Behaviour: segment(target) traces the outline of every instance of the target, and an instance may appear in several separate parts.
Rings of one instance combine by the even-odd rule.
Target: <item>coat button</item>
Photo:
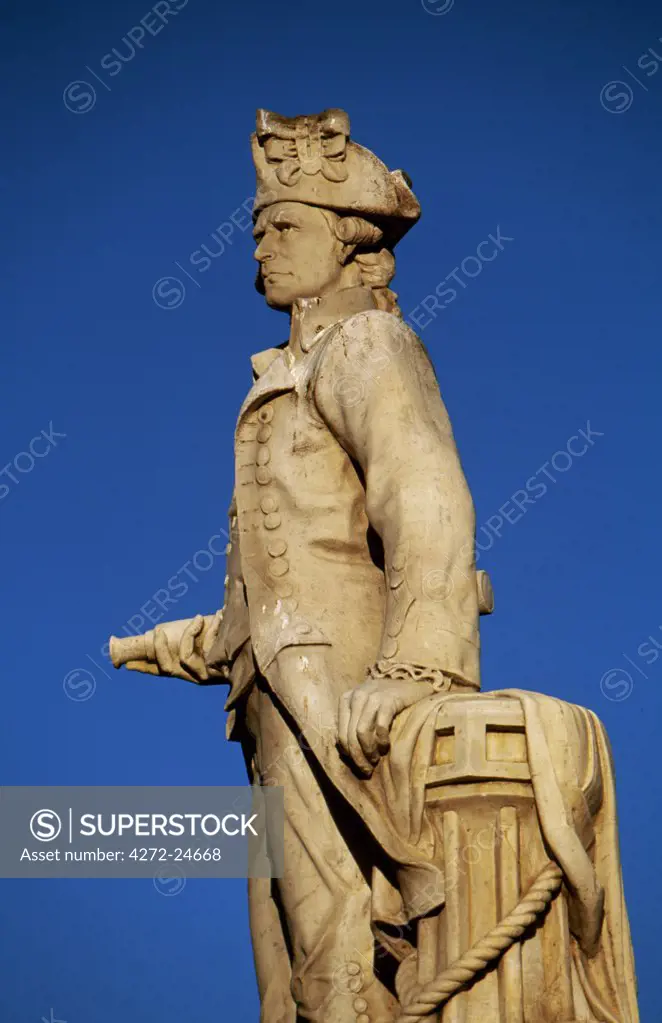
[[[295,598],[287,597],[282,602],[282,610],[288,614],[292,614],[297,610],[298,602]],[[283,586],[288,588],[291,594],[293,591],[291,585],[288,583],[283,584],[278,584],[278,589]]]
[[[361,1013],[363,1014],[358,1015],[356,1021],[356,1023],[370,1023],[370,1018],[367,1014]]]
[[[255,476],[256,480],[259,485],[268,485],[272,480],[272,474],[268,468],[264,467],[259,467],[256,471]]]
[[[366,1000],[361,997],[357,997],[353,1002],[353,1006],[354,1010],[358,1013],[363,1013],[368,1009],[368,1004]]]
[[[276,512],[265,515],[264,524],[265,528],[270,530],[278,528],[281,524],[281,516]]]
[[[258,416],[258,420],[263,424],[267,424],[271,422],[273,418],[274,411],[272,406],[265,406],[259,409]]]
[[[275,577],[280,577],[286,574],[289,570],[289,562],[284,558],[280,558],[275,560],[270,564],[269,569],[270,574]]]
[[[276,538],[269,543],[267,548],[268,554],[272,557],[281,557],[287,550],[288,545],[287,545],[286,541],[280,538]]]
[[[272,434],[272,428],[269,424],[264,424],[260,426],[257,432],[257,441],[260,443],[266,443],[270,438]]]
[[[260,502],[261,511],[266,514],[277,511],[279,506],[277,498],[272,495],[265,495]]]
[[[346,966],[346,971],[348,975],[352,976],[356,976],[360,975],[361,971],[359,964],[349,961]]]
[[[270,460],[271,456],[269,448],[265,446],[258,448],[256,456],[256,461],[258,465],[263,466],[267,464]]]
[[[285,598],[283,605],[283,609],[289,613],[296,609],[297,604],[297,600],[288,600],[292,595],[294,591],[292,584],[288,581],[282,580],[278,580],[274,585],[274,591],[278,597]],[[285,601],[286,603],[293,606],[285,606]]]

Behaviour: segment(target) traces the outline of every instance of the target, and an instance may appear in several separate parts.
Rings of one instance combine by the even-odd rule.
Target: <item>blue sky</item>
[[[223,687],[205,688],[110,670],[102,650],[109,634],[158,618],[158,592],[177,593],[167,618],[216,610],[224,577],[221,536],[232,487],[232,430],[250,378],[249,354],[283,340],[288,325],[257,296],[245,204],[254,191],[248,140],[258,105],[290,115],[337,105],[349,111],[354,138],[412,177],[424,217],[399,248],[396,290],[434,360],[477,508],[481,566],[492,574],[498,610],[483,626],[485,688],[527,687],[592,707],[609,729],[616,761],[625,883],[637,956],[643,1019],[662,1019],[655,936],[661,899],[658,759],[662,674],[662,603],[659,590],[660,122],[662,111],[662,17],[653,4],[543,3],[429,0],[231,5],[202,0],[155,5],[119,0],[114,5],[7,3],[1,14],[3,152],[0,185],[7,329],[0,484],[5,639],[1,775],[4,784],[240,784],[245,776],[239,748],[224,743]],[[0,954],[0,1008],[11,1023],[54,1017],[77,1023],[222,1019],[231,1000],[234,1020],[255,1020],[257,1007],[242,881],[190,881],[176,897],[165,897],[148,881],[6,881],[1,882],[0,923],[9,940]],[[204,269],[191,257],[205,246],[217,254]]]

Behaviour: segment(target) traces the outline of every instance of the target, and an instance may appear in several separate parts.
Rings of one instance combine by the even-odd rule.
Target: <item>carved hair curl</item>
[[[356,247],[350,259],[359,267],[362,286],[372,290],[378,308],[402,318],[402,314],[397,303],[397,294],[388,287],[395,274],[395,258],[390,248],[379,245],[383,238],[383,231],[375,224],[361,217],[355,216],[344,217],[327,210],[322,210],[339,240],[346,244]]]

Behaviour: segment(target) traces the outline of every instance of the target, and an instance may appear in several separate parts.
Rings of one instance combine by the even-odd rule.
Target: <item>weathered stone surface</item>
[[[494,608],[490,580],[474,566],[474,508],[432,366],[420,341],[402,321],[390,282],[395,270],[394,246],[421,213],[407,178],[352,141],[347,114],[333,110],[291,119],[260,110],[252,147],[258,178],[254,220],[260,288],[270,306],[290,312],[290,342],[252,357],[254,382],[239,411],[235,441],[236,465],[224,605],[218,613],[160,625],[143,636],[110,642],[114,665],[204,683],[228,682],[228,737],[242,742],[253,781],[285,786],[285,875],[277,881],[249,881],[250,915],[263,1023],[380,1023],[429,1019],[459,1023],[637,1023],[636,985],[618,849],[613,771],[605,731],[592,712],[539,694],[516,691],[480,693],[478,616]]]

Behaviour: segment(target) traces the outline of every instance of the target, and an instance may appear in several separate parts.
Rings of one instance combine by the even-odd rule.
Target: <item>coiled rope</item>
[[[562,870],[553,862],[549,861],[514,910],[455,962],[417,992],[413,1001],[403,1008],[396,1023],[424,1023],[425,1018],[445,1004],[456,992],[465,987],[488,965],[503,955],[539,917],[560,891],[563,878]]]

